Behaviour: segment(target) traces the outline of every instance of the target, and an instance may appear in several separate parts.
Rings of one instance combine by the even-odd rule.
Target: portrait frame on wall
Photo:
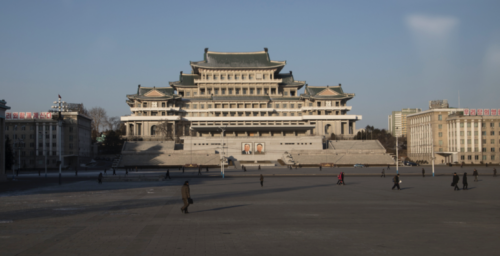
[[[265,143],[263,142],[256,142],[258,143],[254,143],[254,154],[258,154],[261,155],[265,154]]]
[[[249,142],[242,142],[241,145],[242,155],[251,155],[253,150],[253,143]]]

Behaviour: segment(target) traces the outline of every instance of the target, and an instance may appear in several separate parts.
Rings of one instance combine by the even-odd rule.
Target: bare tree
[[[106,124],[107,120],[107,115],[106,110],[100,107],[92,107],[88,112],[89,115],[92,119],[92,129],[97,135]]]
[[[173,140],[173,125],[172,123],[168,123],[168,121],[163,121],[163,122],[158,125],[157,124],[157,129],[160,134],[161,137],[166,139],[167,140]]]
[[[109,130],[113,130],[115,131],[120,129],[120,127],[121,121],[119,117],[110,117],[106,119],[104,126]]]

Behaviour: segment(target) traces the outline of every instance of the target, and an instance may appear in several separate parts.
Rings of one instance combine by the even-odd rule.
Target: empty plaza
[[[0,255],[311,255],[496,255],[500,247],[497,241],[500,224],[498,217],[500,206],[498,185],[500,178],[494,177],[483,167],[478,183],[469,175],[469,191],[452,191],[451,176],[422,177],[415,174],[422,168],[400,168],[400,173],[406,171],[414,175],[401,175],[401,191],[391,190],[393,169],[387,171],[387,178],[360,175],[378,170],[374,168],[357,169],[349,168],[322,169],[332,176],[266,177],[262,188],[257,177],[237,177],[236,173],[228,178],[189,177],[190,172],[171,171],[172,180],[153,182],[106,182],[100,184],[82,174],[80,180],[68,180],[60,186],[50,182],[21,190],[2,191],[0,195]],[[194,204],[189,207],[190,214],[183,214],[180,210],[182,205],[180,189],[185,180],[189,180]],[[249,169],[248,174],[290,173],[295,170],[280,168],[261,170]],[[345,186],[336,185],[337,179],[333,174],[340,171],[347,172]],[[458,167],[450,171],[461,171]],[[209,172],[215,175],[216,169]],[[441,173],[448,169],[442,168]]]

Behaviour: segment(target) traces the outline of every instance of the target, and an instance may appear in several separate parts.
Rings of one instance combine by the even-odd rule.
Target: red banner
[[[470,115],[475,116],[476,114],[476,109],[471,109],[470,111]]]
[[[30,112],[26,112],[26,119],[32,119],[32,113]]]
[[[41,112],[39,116],[39,119],[45,119],[46,117],[46,112]]]
[[[20,112],[19,115],[19,119],[25,119],[25,112]]]
[[[477,114],[478,116],[482,116],[483,114],[483,109],[477,109]]]
[[[17,112],[13,112],[12,115],[12,119],[19,119],[19,113]]]
[[[488,109],[484,109],[483,113],[485,113],[483,114],[489,116],[490,114],[490,110]]]
[[[46,118],[48,119],[52,119],[52,113],[51,112],[47,112]]]
[[[464,109],[463,113],[465,114],[463,115],[469,115],[469,109]]]
[[[8,112],[6,114],[6,119],[12,119],[12,113]]]
[[[38,119],[39,117],[39,113],[38,112],[34,112],[33,115],[33,119]]]

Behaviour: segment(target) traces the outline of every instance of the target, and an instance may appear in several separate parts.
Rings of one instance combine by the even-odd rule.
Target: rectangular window
[[[235,94],[238,95],[240,94],[240,89],[235,89]]]
[[[486,136],[486,131],[482,131],[482,136]]]
[[[193,109],[197,109],[197,104],[193,104]]]
[[[287,104],[283,104],[283,108],[287,108]]]
[[[231,95],[233,94],[233,89],[228,89],[228,94]]]
[[[221,94],[224,95],[226,94],[226,89],[221,89]]]
[[[472,156],[470,155],[468,155],[467,158],[468,160],[472,160]]]
[[[463,154],[461,157],[461,160],[465,160],[465,156]]]
[[[243,89],[242,92],[243,95],[246,95],[247,93],[247,89]]]
[[[471,123],[468,122],[467,125],[467,127],[471,127]]]
[[[495,148],[491,148],[491,152],[495,152]]]
[[[438,129],[442,129],[442,124],[439,124],[438,127]]]
[[[495,155],[491,155],[491,160],[495,160]]]
[[[477,136],[478,136],[478,131],[474,131],[474,135]]]
[[[493,128],[494,127],[494,123],[490,123],[490,127]]]
[[[71,135],[69,135],[69,141],[73,141],[73,136]]]
[[[469,144],[471,144],[471,139],[468,139],[467,142]]]
[[[212,104],[208,104],[207,107],[208,108],[212,108]]]
[[[494,139],[491,139],[490,142],[490,144],[494,144]]]
[[[257,90],[257,95],[260,95],[262,90],[260,88],[258,89]]]
[[[290,108],[296,108],[294,107],[295,105],[294,104],[290,104]]]
[[[462,148],[461,147],[460,152],[465,152],[465,150],[466,149]]]
[[[471,131],[467,131],[467,135],[470,136],[471,136]]]
[[[486,148],[482,148],[482,152],[486,152]]]
[[[441,133],[440,131],[438,134],[438,137],[442,137],[443,135],[442,131]]]
[[[302,108],[302,104],[298,104],[298,108]]]
[[[250,95],[253,95],[254,93],[254,89],[252,88],[250,88]]]
[[[483,160],[487,160],[487,156],[485,155],[483,155]]]
[[[490,134],[492,136],[494,136],[495,132],[493,131],[491,131]]]
[[[474,158],[476,159],[474,160],[479,160],[479,156],[477,155],[476,154]]]
[[[280,108],[280,104],[276,104],[275,107],[276,108]]]
[[[442,146],[443,145],[443,141],[441,140],[439,140],[439,145]]]
[[[464,139],[461,139],[460,142],[462,144],[464,144]]]
[[[460,131],[460,136],[464,136],[464,131]]]
[[[474,127],[478,127],[478,123],[474,123]]]
[[[51,136],[53,137],[51,138],[56,139],[56,135],[55,134]]]
[[[460,123],[460,127],[463,128],[464,127],[464,123]]]
[[[441,121],[442,119],[442,115],[438,115],[438,120]]]
[[[313,105],[313,103],[309,103],[309,107],[312,107]]]

